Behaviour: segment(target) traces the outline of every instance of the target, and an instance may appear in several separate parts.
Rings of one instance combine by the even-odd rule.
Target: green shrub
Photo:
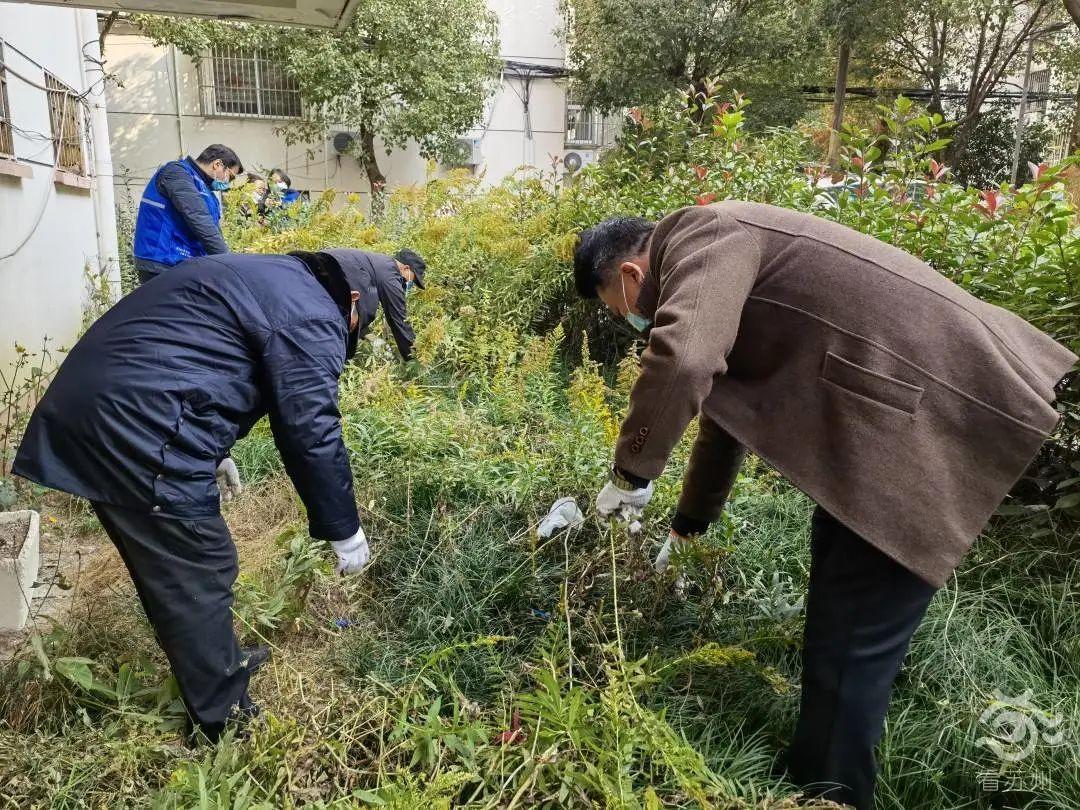
[[[553,169],[485,190],[462,172],[393,193],[377,222],[330,194],[266,228],[229,218],[225,228],[234,249],[273,252],[341,246],[386,251],[409,245],[429,259],[431,286],[410,296],[419,364],[400,365],[369,340],[341,380],[343,427],[374,562],[362,578],[333,578],[294,525],[280,536],[279,558],[243,575],[237,605],[242,633],[275,644],[275,656],[253,687],[266,715],[247,740],[227,739],[205,752],[179,746],[169,731],[175,694],[131,595],[101,595],[62,632],[48,633],[0,670],[0,799],[22,806],[594,807],[794,807],[794,789],[773,772],[797,713],[802,607],[808,575],[808,501],[753,459],[739,478],[727,517],[679,560],[689,580],[683,588],[651,571],[651,559],[662,542],[691,437],[679,446],[639,536],[591,519],[576,530],[540,542],[532,529],[554,498],[570,494],[585,508],[603,475],[636,370],[634,339],[609,340],[619,326],[597,308],[574,301],[567,274],[577,230],[618,212],[658,217],[683,205],[736,196],[816,212],[908,249],[986,300],[1011,308],[1074,348],[1080,348],[1079,240],[1072,211],[1058,198],[1055,169],[1041,169],[1033,184],[992,194],[961,187],[934,161],[945,137],[939,122],[901,98],[888,112],[889,138],[851,130],[845,139],[846,190],[824,197],[811,186],[820,173],[812,143],[795,129],[746,134],[747,101],[701,96],[634,112],[617,150],[571,179]],[[882,745],[882,808],[984,806],[1074,807],[1079,792],[1074,747],[1047,745],[1009,774],[1046,778],[1038,794],[985,792],[979,772],[1001,765],[980,741],[996,689],[1024,694],[1072,730],[1080,727],[1076,531],[1068,521],[1075,504],[1080,395],[1069,389],[1061,400],[1067,418],[1028,486],[1020,513],[997,521],[932,605],[899,680]],[[287,492],[269,431],[262,423],[233,453],[251,487]]]

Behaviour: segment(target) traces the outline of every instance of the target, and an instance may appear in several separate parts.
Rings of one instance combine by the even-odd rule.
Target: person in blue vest
[[[287,207],[298,201],[301,197],[301,193],[292,188],[291,178],[282,170],[275,168],[270,174],[270,181],[271,185],[281,197],[282,207]]]
[[[233,180],[244,170],[236,153],[224,145],[214,144],[203,150],[198,157],[169,162],[158,169],[144,190],[137,217],[134,241],[135,266],[143,283],[189,258],[230,252],[220,229],[221,205],[216,193],[228,190]]]

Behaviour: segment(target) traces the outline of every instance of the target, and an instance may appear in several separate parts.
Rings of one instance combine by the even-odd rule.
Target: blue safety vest
[[[161,172],[169,164],[165,164],[153,176],[144,191],[137,218],[134,242],[134,257],[173,266],[189,258],[207,255],[205,248],[189,229],[172,202],[158,190],[158,179]],[[220,202],[191,160],[187,159],[182,161],[176,161],[190,176],[196,188],[205,199],[208,210],[215,222],[220,222],[221,210]]]

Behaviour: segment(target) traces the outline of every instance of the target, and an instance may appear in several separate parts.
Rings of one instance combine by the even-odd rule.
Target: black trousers
[[[812,520],[811,565],[803,655],[803,678],[800,715],[788,754],[788,773],[795,783],[806,787],[808,794],[856,806],[860,810],[872,809],[877,768],[874,751],[881,735],[894,681],[906,654],[912,636],[920,624],[936,588],[884,555],[818,506]]]
[[[253,714],[255,710],[248,696],[249,673],[234,632],[231,608],[233,601],[232,587],[238,573],[237,551],[222,517],[196,521],[164,518],[94,502],[93,509],[126,564],[147,615],[168,658],[193,725],[215,741],[229,718]]]

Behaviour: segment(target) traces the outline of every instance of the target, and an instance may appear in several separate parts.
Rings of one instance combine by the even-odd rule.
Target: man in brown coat
[[[674,447],[693,418],[700,424],[672,527],[673,539],[700,534],[718,518],[747,449],[769,463],[818,504],[812,523],[812,561],[806,612],[801,711],[787,759],[792,779],[829,798],[870,809],[876,773],[874,756],[895,676],[932,596],[945,581],[1057,423],[1053,389],[1078,358],[1017,316],[974,298],[919,260],[887,244],[811,215],[760,204],[731,201],[677,211],[656,224],[635,218],[609,220],[583,233],[575,255],[575,281],[581,296],[599,299],[649,337],[616,450],[612,478],[596,499],[600,514],[644,509]],[[657,565],[666,566],[667,545]]]

